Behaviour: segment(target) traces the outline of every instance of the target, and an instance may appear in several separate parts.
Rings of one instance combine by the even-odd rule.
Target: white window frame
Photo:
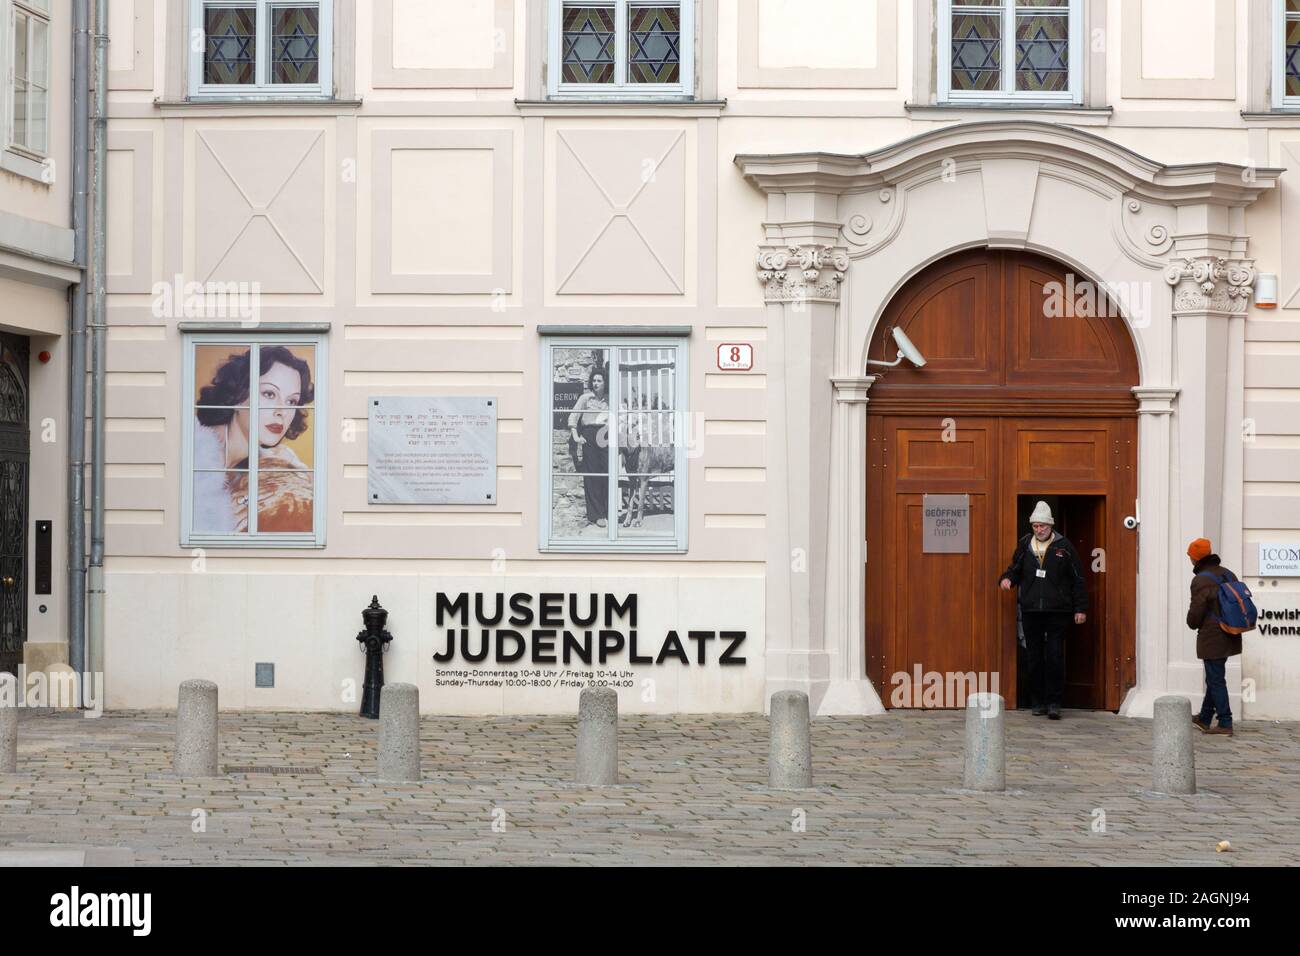
[[[191,99],[220,99],[235,98],[252,100],[283,99],[328,99],[333,97],[333,0],[308,0],[300,5],[287,0],[189,0],[189,95]],[[204,9],[209,6],[256,6],[256,43],[255,84],[207,84],[202,81],[206,42]],[[277,84],[270,82],[271,47],[270,42],[270,7],[275,6],[308,5],[313,2],[319,5],[319,84]]]
[[[321,333],[261,332],[188,332],[184,333],[182,387],[181,545],[185,547],[276,548],[324,548],[327,520],[327,404],[328,361],[326,336]],[[282,346],[312,346],[315,350],[313,381],[315,387],[310,426],[313,433],[313,531],[309,533],[249,532],[238,534],[217,534],[193,531],[193,459],[195,419],[195,347],[221,344],[238,345],[268,344]],[[250,356],[250,380],[249,421],[257,421],[259,399]],[[250,498],[255,487],[258,468],[257,455],[249,455]],[[256,506],[250,501],[249,519],[255,524]]]
[[[1015,91],[1015,21],[1018,8],[1014,0],[1000,0],[1002,50],[1001,55],[1001,89],[985,91],[955,91],[951,89],[952,55],[952,8],[966,6],[958,0],[937,0],[937,81],[938,99],[940,103],[977,105],[990,103],[1003,104],[1080,104],[1082,100],[1082,75],[1084,50],[1082,0],[1060,0],[1058,7],[1068,8],[1069,52],[1068,90],[1056,92]],[[1025,12],[1043,12],[1043,8],[1025,8]],[[999,8],[985,6],[984,12],[991,13]]]
[[[1273,46],[1272,97],[1272,105],[1275,110],[1300,110],[1300,96],[1289,96],[1285,95],[1286,83],[1286,24],[1287,16],[1285,0],[1274,0],[1273,34],[1274,40]],[[1292,15],[1293,18],[1300,15]]]
[[[633,100],[663,98],[694,98],[694,75],[696,25],[694,0],[680,0],[681,32],[679,42],[681,82],[674,84],[627,83],[628,50],[627,31],[629,5],[637,5],[637,0],[604,0],[604,5],[615,4],[615,82],[606,84],[565,83],[561,81],[563,66],[562,48],[563,0],[549,0],[547,91],[551,99],[616,99]],[[591,5],[602,5],[599,0]]]
[[[587,553],[687,553],[689,523],[687,438],[690,434],[689,339],[679,334],[648,336],[602,335],[597,333],[583,336],[542,335],[539,405],[539,550],[543,552]],[[677,352],[674,433],[674,534],[672,538],[616,538],[619,511],[617,414],[622,400],[613,358],[620,348],[674,348]],[[611,477],[609,482],[606,532],[609,540],[553,538],[551,525],[553,504],[553,469],[551,436],[554,427],[552,350],[557,348],[595,350],[608,350],[611,355],[608,387],[610,424],[614,435],[610,442]]]
[[[48,2],[42,3],[37,0],[7,0],[4,21],[4,36],[0,43],[0,51],[3,55],[4,94],[3,101],[4,142],[6,153],[2,167],[32,178],[48,181],[47,164],[52,130],[50,121],[55,75],[52,62],[53,15]],[[16,92],[14,34],[17,16],[20,11],[29,17],[28,48],[29,64],[31,59],[32,20],[39,20],[45,24],[45,57],[47,76],[44,123],[46,141],[42,150],[16,140],[16,111],[14,107]],[[32,111],[29,97],[26,113],[30,132]]]

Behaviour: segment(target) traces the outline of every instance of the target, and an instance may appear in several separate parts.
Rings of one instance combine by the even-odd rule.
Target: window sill
[[[904,109],[911,116],[922,119],[977,119],[986,118],[991,114],[1022,119],[1041,119],[1058,117],[1075,125],[1106,126],[1113,114],[1113,107],[1088,107],[1066,103],[975,102],[971,101],[936,104],[905,104]]]
[[[515,105],[522,115],[544,116],[549,115],[617,115],[629,113],[643,114],[661,112],[667,114],[688,113],[709,116],[719,116],[726,105],[726,100],[703,100],[685,97],[653,97],[595,96],[586,94],[562,96],[540,100],[515,100]]]
[[[204,95],[180,100],[154,99],[154,105],[165,115],[170,114],[174,115],[204,109],[267,111],[305,110],[312,112],[355,112],[362,107],[362,99],[347,100],[328,97],[295,96],[289,97],[269,97],[253,95],[243,96],[210,96]]]
[[[1240,115],[1247,126],[1284,126],[1288,127],[1300,125],[1300,106],[1276,108],[1265,111],[1241,111]]]
[[[12,148],[0,149],[0,168],[14,174],[48,186],[55,182],[55,169],[48,159],[38,159],[31,155]]]

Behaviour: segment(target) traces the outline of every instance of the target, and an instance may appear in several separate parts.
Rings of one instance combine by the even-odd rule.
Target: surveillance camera
[[[926,359],[904,332],[901,327],[894,327],[892,333],[899,350],[899,355],[908,359],[917,369],[926,365]]]
[[[1139,523],[1137,518],[1133,516],[1128,516],[1123,519],[1123,524],[1126,529],[1132,530],[1137,528]]]

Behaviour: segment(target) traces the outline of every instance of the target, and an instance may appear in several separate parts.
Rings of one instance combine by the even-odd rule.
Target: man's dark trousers
[[[1073,617],[1071,612],[1044,612],[1022,611],[1022,622],[1027,645],[1031,698],[1034,706],[1061,706],[1064,688],[1064,641]]]

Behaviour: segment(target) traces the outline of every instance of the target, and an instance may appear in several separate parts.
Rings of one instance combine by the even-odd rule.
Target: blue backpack
[[[1203,571],[1196,576],[1208,576],[1218,584],[1219,624],[1222,630],[1231,634],[1239,634],[1256,629],[1257,609],[1253,603],[1250,590],[1246,584],[1236,579],[1232,572],[1226,572],[1226,579],[1221,579],[1211,572]]]

